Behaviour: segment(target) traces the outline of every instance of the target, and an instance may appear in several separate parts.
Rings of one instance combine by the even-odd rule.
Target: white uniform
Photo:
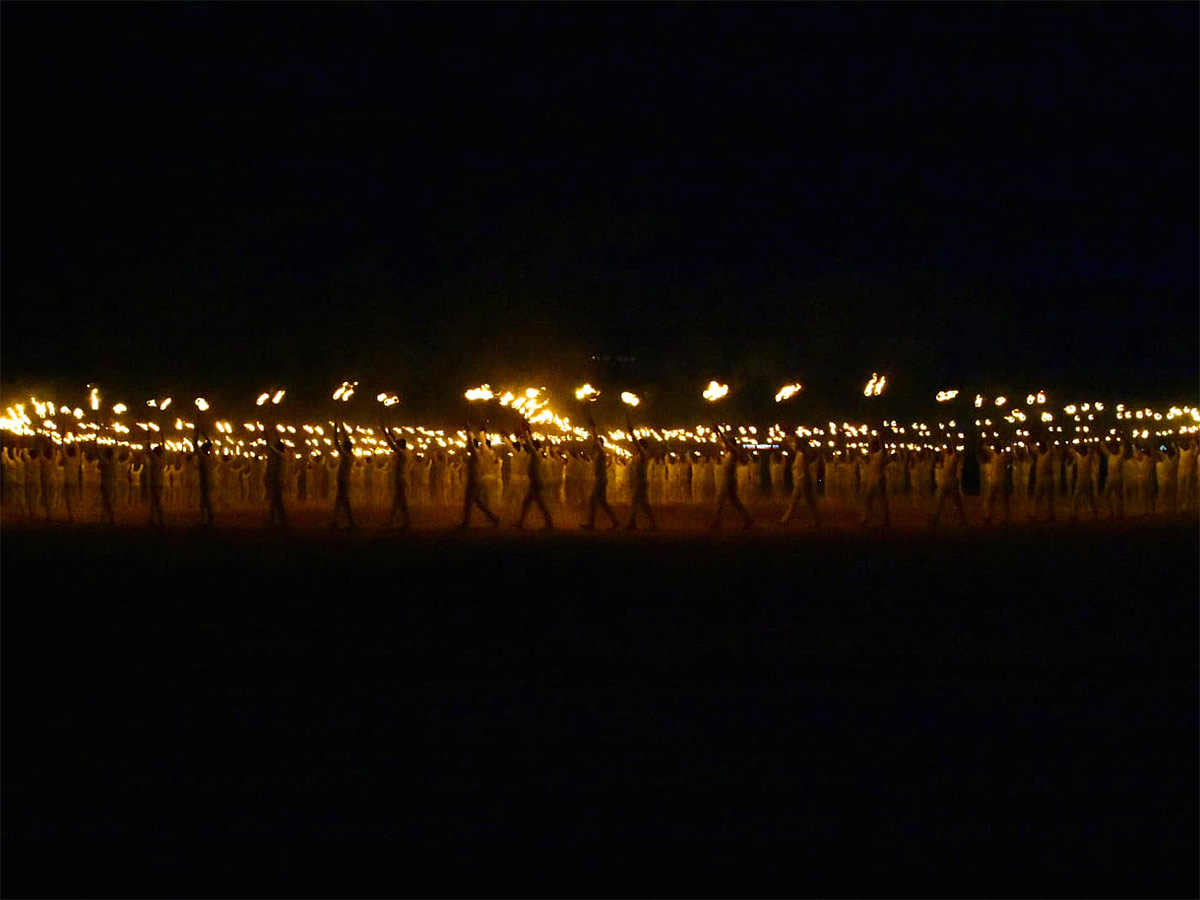
[[[889,465],[885,451],[881,448],[870,453],[862,469],[863,483],[863,502],[861,520],[864,525],[867,521],[870,509],[877,503],[881,504],[883,515],[883,524],[888,524],[890,518],[885,475]]]
[[[1182,447],[1179,452],[1178,473],[1178,510],[1183,511],[1193,511],[1197,509],[1197,446]]]

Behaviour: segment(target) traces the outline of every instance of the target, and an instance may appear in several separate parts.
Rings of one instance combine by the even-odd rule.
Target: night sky
[[[887,370],[900,397],[977,383],[1026,383],[1193,397],[1199,380],[1197,4],[408,5],[2,4],[3,34],[3,380],[109,381],[135,390],[194,384],[233,398],[277,383],[317,396],[348,376],[400,390],[419,409],[482,379],[592,377],[694,393],[710,374],[761,388],[797,376],[827,400],[855,397],[871,370]]]

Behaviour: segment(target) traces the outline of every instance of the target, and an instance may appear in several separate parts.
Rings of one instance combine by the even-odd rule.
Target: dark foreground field
[[[901,534],[539,535],[488,532],[350,536],[312,530],[284,538],[246,529],[224,531],[6,527],[3,533],[3,886],[5,896],[723,895],[1188,896],[1197,895],[1197,528],[1194,522]]]

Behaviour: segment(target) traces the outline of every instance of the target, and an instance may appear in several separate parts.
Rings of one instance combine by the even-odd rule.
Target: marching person
[[[1119,439],[1115,445],[1105,444],[1105,452],[1107,467],[1107,472],[1104,489],[1104,497],[1109,508],[1110,518],[1124,518],[1124,498],[1125,492],[1123,474],[1125,460],[1127,456],[1127,448]]]
[[[352,511],[350,495],[351,476],[355,461],[353,444],[348,430],[343,430],[342,423],[338,421],[329,423],[333,426],[334,436],[334,443],[337,453],[336,494],[331,527],[337,529],[340,519],[339,514],[343,512],[348,523],[348,529],[352,531],[356,528]]]
[[[952,445],[946,445],[940,457],[940,465],[936,472],[937,494],[935,508],[930,520],[932,525],[936,526],[947,498],[951,499],[958,511],[962,523],[966,523],[965,511],[960,477],[961,467],[961,455]]]
[[[397,511],[401,514],[403,521],[402,528],[410,528],[410,517],[408,500],[409,454],[406,438],[396,436],[390,427],[381,423],[382,431],[386,441],[392,452],[392,502],[388,520],[388,529],[393,527]]]
[[[588,520],[582,527],[590,530],[594,528],[596,514],[598,509],[603,510],[610,520],[612,530],[619,528],[619,521],[607,500],[608,466],[608,458],[604,445],[593,418],[589,410],[588,415],[588,425],[592,435],[591,460],[593,475],[593,483],[588,505]]]
[[[1099,467],[1099,451],[1095,446],[1090,444],[1081,450],[1077,449],[1071,450],[1075,458],[1076,478],[1072,499],[1071,523],[1076,523],[1081,502],[1086,502],[1092,513],[1094,522],[1098,519],[1096,477]]]
[[[202,441],[197,449],[196,461],[198,472],[198,484],[201,525],[205,527],[211,527],[214,523],[213,509],[211,500],[212,482],[213,444],[206,430],[201,430],[200,435]]]
[[[522,502],[521,511],[516,526],[519,530],[523,528],[526,517],[532,506],[536,505],[544,518],[544,531],[553,528],[550,514],[543,495],[543,484],[541,450],[541,443],[534,439],[529,422],[525,420],[523,433],[519,438],[528,456],[527,467],[527,490]]]
[[[998,446],[982,444],[979,460],[981,473],[985,476],[984,497],[984,522],[990,525],[997,503],[1003,507],[1004,525],[1010,524],[1010,501],[1007,482],[1010,463],[1009,455]]]
[[[466,434],[465,483],[463,514],[462,521],[458,527],[465,530],[469,527],[471,515],[474,508],[479,508],[495,528],[499,523],[499,518],[489,507],[483,495],[479,453],[482,440],[486,438],[486,432],[480,431],[480,438],[476,438],[472,432],[471,424],[468,418]]]
[[[1049,522],[1055,522],[1055,471],[1058,467],[1059,457],[1056,448],[1050,445],[1047,439],[1039,443],[1035,456],[1034,475],[1034,498],[1030,518],[1032,522],[1037,520],[1039,508],[1044,502]]]
[[[101,515],[101,522],[115,525],[114,504],[116,473],[116,462],[114,448],[106,445],[99,455],[99,480]],[[161,522],[161,504],[159,510]]]
[[[149,472],[149,497],[150,501],[149,518],[150,523],[163,527],[165,523],[163,508],[163,492],[165,463],[163,445],[157,444],[151,448],[150,457],[148,462]],[[112,461],[114,477],[116,460],[106,453],[106,457]],[[103,487],[104,464],[102,460],[102,491]]]
[[[649,530],[656,530],[656,523],[649,499],[649,490],[648,471],[650,459],[649,452],[645,438],[637,438],[634,434],[630,418],[627,413],[627,427],[632,440],[632,507],[627,530],[636,530],[636,521],[639,510],[643,511],[649,521]]]
[[[721,464],[720,486],[713,517],[710,523],[710,528],[719,528],[724,508],[727,503],[733,506],[742,516],[744,528],[750,528],[754,521],[738,496],[738,483],[739,465],[745,461],[743,452],[737,445],[735,440],[730,436],[730,432],[726,431],[721,434],[725,449]]]
[[[799,508],[802,502],[813,517],[815,527],[820,528],[820,516],[817,506],[813,481],[810,470],[810,456],[799,438],[793,438],[791,444],[795,456],[792,465],[792,474],[793,488],[789,506],[780,520],[780,525],[787,525]]]
[[[266,444],[266,467],[264,477],[264,484],[268,501],[268,515],[267,524],[268,528],[278,525],[279,529],[286,529],[287,525],[284,501],[285,463],[287,450],[281,437],[276,435]],[[353,528],[353,519],[351,515],[350,523]]]
[[[863,479],[863,504],[860,524],[864,526],[868,524],[869,514],[876,500],[882,509],[884,527],[888,526],[890,522],[886,477],[888,455],[881,438],[877,436],[872,438],[862,471]]]

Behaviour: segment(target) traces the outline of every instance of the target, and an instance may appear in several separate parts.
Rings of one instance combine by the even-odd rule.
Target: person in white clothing
[[[997,446],[989,446],[985,443],[981,448],[979,463],[981,473],[984,477],[984,521],[990,525],[995,507],[999,504],[1003,509],[1004,524],[1008,525],[1010,521],[1010,503],[1007,483],[1010,461],[1009,454]]]
[[[408,486],[410,457],[406,439],[396,435],[390,427],[382,425],[382,432],[392,452],[391,478],[392,482],[392,502],[388,520],[388,527],[393,528],[396,515],[400,512],[403,522],[402,527],[408,529],[411,523],[408,500]]]
[[[630,417],[626,416],[628,431],[632,438],[632,470],[628,473],[631,479],[632,497],[632,507],[627,529],[636,530],[636,520],[639,510],[644,512],[649,521],[649,530],[655,530],[657,526],[650,502],[649,491],[648,471],[650,460],[649,450],[645,439],[635,437]]]
[[[936,479],[937,487],[935,508],[930,520],[935,527],[940,518],[941,512],[947,499],[951,499],[959,513],[960,521],[965,524],[966,520],[960,476],[961,466],[961,455],[954,447],[946,446],[940,456],[940,464],[936,471]]]
[[[1099,450],[1093,445],[1088,445],[1082,449],[1076,449],[1072,451],[1075,458],[1076,479],[1072,500],[1071,522],[1076,523],[1080,504],[1085,503],[1090,507],[1094,521],[1098,519],[1096,477],[1099,467]]]
[[[780,520],[780,525],[787,525],[795,514],[802,503],[806,506],[814,521],[816,527],[820,528],[820,516],[817,506],[814,486],[810,468],[810,451],[797,439],[793,439],[792,446],[794,457],[792,464],[793,489],[789,506]],[[782,475],[779,479],[782,488]]]
[[[890,514],[885,474],[887,469],[888,455],[880,437],[874,437],[871,442],[863,471],[863,494],[861,524],[866,526],[872,506],[877,502],[881,505],[884,527],[890,524]]]
[[[516,527],[522,530],[526,518],[531,508],[536,504],[544,520],[544,530],[553,528],[550,513],[545,501],[544,492],[542,449],[541,443],[534,439],[529,422],[525,420],[522,434],[517,437],[527,456],[526,472],[527,476],[527,485]],[[519,445],[513,443],[514,449]]]
[[[620,523],[607,500],[608,469],[608,456],[593,418],[589,411],[588,418],[588,426],[591,432],[591,458],[593,477],[592,488],[588,503],[588,519],[582,527],[589,530],[594,528],[597,510],[603,510],[609,519],[612,529],[617,529]]]
[[[709,527],[714,529],[719,528],[724,508],[727,503],[735,508],[740,514],[743,520],[743,527],[749,529],[753,524],[753,519],[739,498],[738,489],[739,466],[745,461],[743,452],[728,431],[721,434],[726,449],[721,464],[720,486],[715,509]]]

